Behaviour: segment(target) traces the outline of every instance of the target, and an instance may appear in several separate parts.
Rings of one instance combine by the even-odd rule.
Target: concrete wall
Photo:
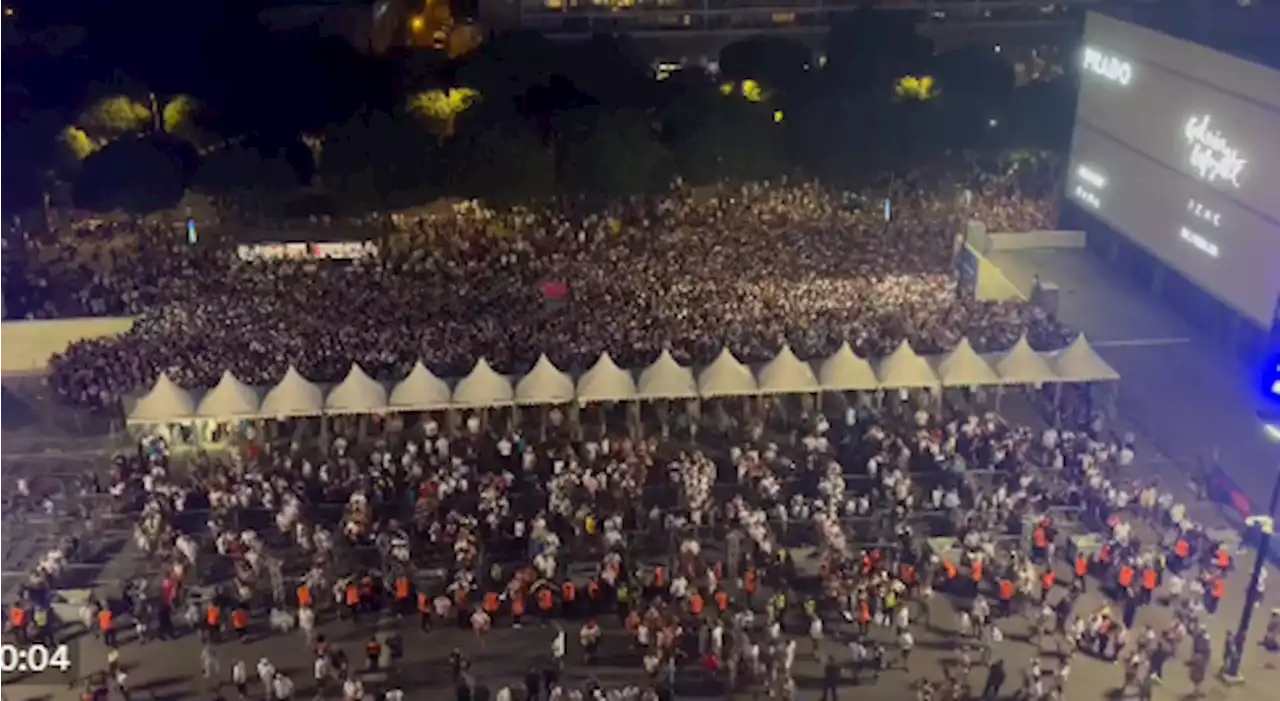
[[[1047,230],[1016,233],[986,233],[986,239],[989,246],[985,252],[1042,249],[1084,249],[1087,245],[1087,235],[1085,231]]]
[[[44,371],[51,357],[62,352],[74,341],[117,336],[129,330],[134,322],[132,317],[108,317],[104,318],[80,318],[53,320],[29,320],[5,322],[0,326],[0,373],[7,374],[38,373]]]

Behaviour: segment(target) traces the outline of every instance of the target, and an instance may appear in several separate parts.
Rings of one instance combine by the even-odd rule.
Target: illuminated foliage
[[[764,89],[759,82],[751,79],[743,80],[740,87],[741,95],[750,102],[761,102],[768,98]]]
[[[101,147],[82,129],[72,126],[68,126],[63,129],[58,138],[61,147],[77,161],[83,161]]]
[[[725,96],[729,96],[734,93],[736,87],[734,83],[730,82],[724,82],[719,87],[720,93]]]
[[[151,114],[146,105],[129,97],[118,95],[104,98],[95,103],[84,112],[77,124],[94,139],[114,139],[126,135],[139,134],[151,124]]]
[[[920,76],[907,75],[900,78],[894,83],[894,98],[899,101],[907,102],[912,101],[923,101],[931,99],[937,96],[939,92],[933,77],[928,75]]]
[[[168,102],[161,110],[161,120],[162,128],[165,133],[181,136],[185,131],[189,131],[194,127],[195,117],[201,106],[197,100],[189,96],[179,95]]]
[[[433,90],[421,92],[411,97],[408,102],[408,109],[412,114],[430,121],[435,132],[441,136],[452,136],[455,131],[457,116],[463,113],[479,99],[479,92],[469,88],[452,88],[445,90]]]

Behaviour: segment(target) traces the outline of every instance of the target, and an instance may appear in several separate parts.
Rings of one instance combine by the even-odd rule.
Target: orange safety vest
[[[460,588],[454,591],[454,600],[455,606],[460,609],[464,609],[468,606],[469,590]]]
[[[240,630],[247,628],[249,616],[247,611],[240,608],[238,608],[233,611],[232,618],[233,629]]]
[[[1179,539],[1175,545],[1175,554],[1179,557],[1184,559],[1190,557],[1190,544],[1184,539]]]
[[[100,630],[104,632],[112,630],[114,625],[112,613],[108,610],[103,610],[98,613],[98,623]]]
[[[748,594],[753,594],[757,588],[757,575],[755,570],[753,569],[747,571],[745,579],[745,589]]]
[[[360,595],[358,587],[354,585],[348,585],[345,591],[345,601],[348,606],[357,606],[360,601]]]
[[[946,577],[949,580],[955,579],[958,575],[958,570],[951,562],[943,560],[943,565]]]
[[[495,592],[487,592],[484,596],[482,606],[484,611],[490,614],[493,614],[497,612],[500,606],[500,602],[499,595]]]
[[[1042,576],[1041,581],[1043,590],[1047,591],[1053,588],[1055,581],[1055,575],[1053,571],[1047,571]]]
[[[544,588],[538,592],[538,607],[544,611],[550,611],[554,605],[554,600],[553,595],[550,589]]]
[[[1008,580],[1001,580],[999,587],[999,592],[1001,600],[1005,601],[1009,601],[1013,598],[1014,592],[1014,586],[1012,582]]]
[[[1088,560],[1083,556],[1078,556],[1075,561],[1075,569],[1074,569],[1076,576],[1081,577],[1087,576],[1088,568]]]
[[[1118,580],[1121,587],[1129,587],[1133,582],[1136,573],[1132,567],[1126,566],[1121,568]]]
[[[717,609],[722,612],[727,610],[729,603],[729,596],[725,591],[721,590],[714,594]]]
[[[16,606],[10,609],[10,618],[11,626],[15,629],[20,629],[25,627],[26,623],[26,610],[20,607]]]
[[[519,617],[525,614],[525,604],[523,595],[517,595],[512,601],[511,608],[513,616]]]
[[[1142,584],[1143,588],[1149,591],[1153,591],[1158,586],[1158,575],[1155,569],[1151,568],[1147,568],[1143,573],[1142,580]]]
[[[419,592],[417,598],[418,611],[422,614],[427,614],[430,612],[431,604],[430,599],[425,592]]]
[[[206,622],[208,626],[213,627],[220,625],[221,619],[221,609],[217,606],[209,606],[206,610]]]
[[[600,587],[597,581],[593,579],[588,582],[587,589],[589,598],[593,599],[598,599],[600,595]]]
[[[871,619],[870,607],[867,601],[860,601],[858,605],[858,620],[862,623],[869,623]]]
[[[701,594],[695,593],[690,599],[689,606],[691,614],[696,616],[702,614],[704,606],[704,601]]]
[[[975,560],[971,567],[971,578],[975,583],[983,581],[983,564],[981,560]]]
[[[410,584],[407,578],[401,577],[395,581],[395,595],[397,600],[402,601],[408,600],[410,597]]]
[[[572,603],[576,598],[576,586],[570,581],[565,581],[561,589],[562,601],[566,603]]]
[[[1216,554],[1216,565],[1220,568],[1225,570],[1229,568],[1231,564],[1231,559],[1230,555],[1226,553],[1226,551],[1220,548]]]
[[[1044,528],[1037,528],[1034,533],[1034,543],[1037,548],[1044,549],[1047,545],[1047,537]]]
[[[309,608],[311,605],[311,594],[307,586],[301,586],[296,589],[296,593],[300,609],[301,608]]]
[[[665,586],[665,574],[663,568],[659,566],[655,568],[653,578],[654,586],[660,588]]]
[[[380,656],[381,652],[381,644],[376,640],[371,640],[366,645],[366,655],[371,658]]]
[[[1225,595],[1225,582],[1220,578],[1215,577],[1212,584],[1211,596],[1216,599],[1222,599]]]

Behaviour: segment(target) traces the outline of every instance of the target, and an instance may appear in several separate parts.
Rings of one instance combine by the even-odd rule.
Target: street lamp
[[[1248,633],[1254,610],[1260,602],[1259,583],[1270,553],[1271,542],[1275,533],[1275,516],[1280,503],[1280,469],[1276,474],[1276,479],[1265,514],[1252,516],[1246,521],[1251,531],[1257,532],[1261,540],[1258,546],[1255,564],[1249,581],[1240,622],[1235,635],[1235,654],[1229,655],[1224,675],[1228,679],[1237,680],[1241,679],[1240,670],[1248,638]],[[1280,427],[1267,422],[1264,426],[1265,433],[1274,441],[1280,442]]]

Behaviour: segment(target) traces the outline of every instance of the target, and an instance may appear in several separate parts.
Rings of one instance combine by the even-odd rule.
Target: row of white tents
[[[389,390],[354,364],[345,379],[327,392],[291,367],[281,381],[263,393],[225,372],[217,386],[198,396],[162,374],[153,388],[136,402],[127,418],[133,424],[177,423],[198,419],[222,421],[256,418],[285,418],[340,414],[369,414],[520,405],[557,405],[573,402],[590,403],[856,391],[987,387],[1116,381],[1120,376],[1081,335],[1064,350],[1037,353],[1024,337],[1005,353],[978,354],[966,339],[942,356],[919,356],[905,340],[892,354],[874,363],[856,355],[846,342],[831,356],[813,364],[802,360],[787,346],[755,373],[727,349],[697,374],[666,351],[638,374],[619,367],[607,353],[576,380],[543,355],[531,370],[516,381],[495,371],[483,358],[452,387],[421,363]]]

